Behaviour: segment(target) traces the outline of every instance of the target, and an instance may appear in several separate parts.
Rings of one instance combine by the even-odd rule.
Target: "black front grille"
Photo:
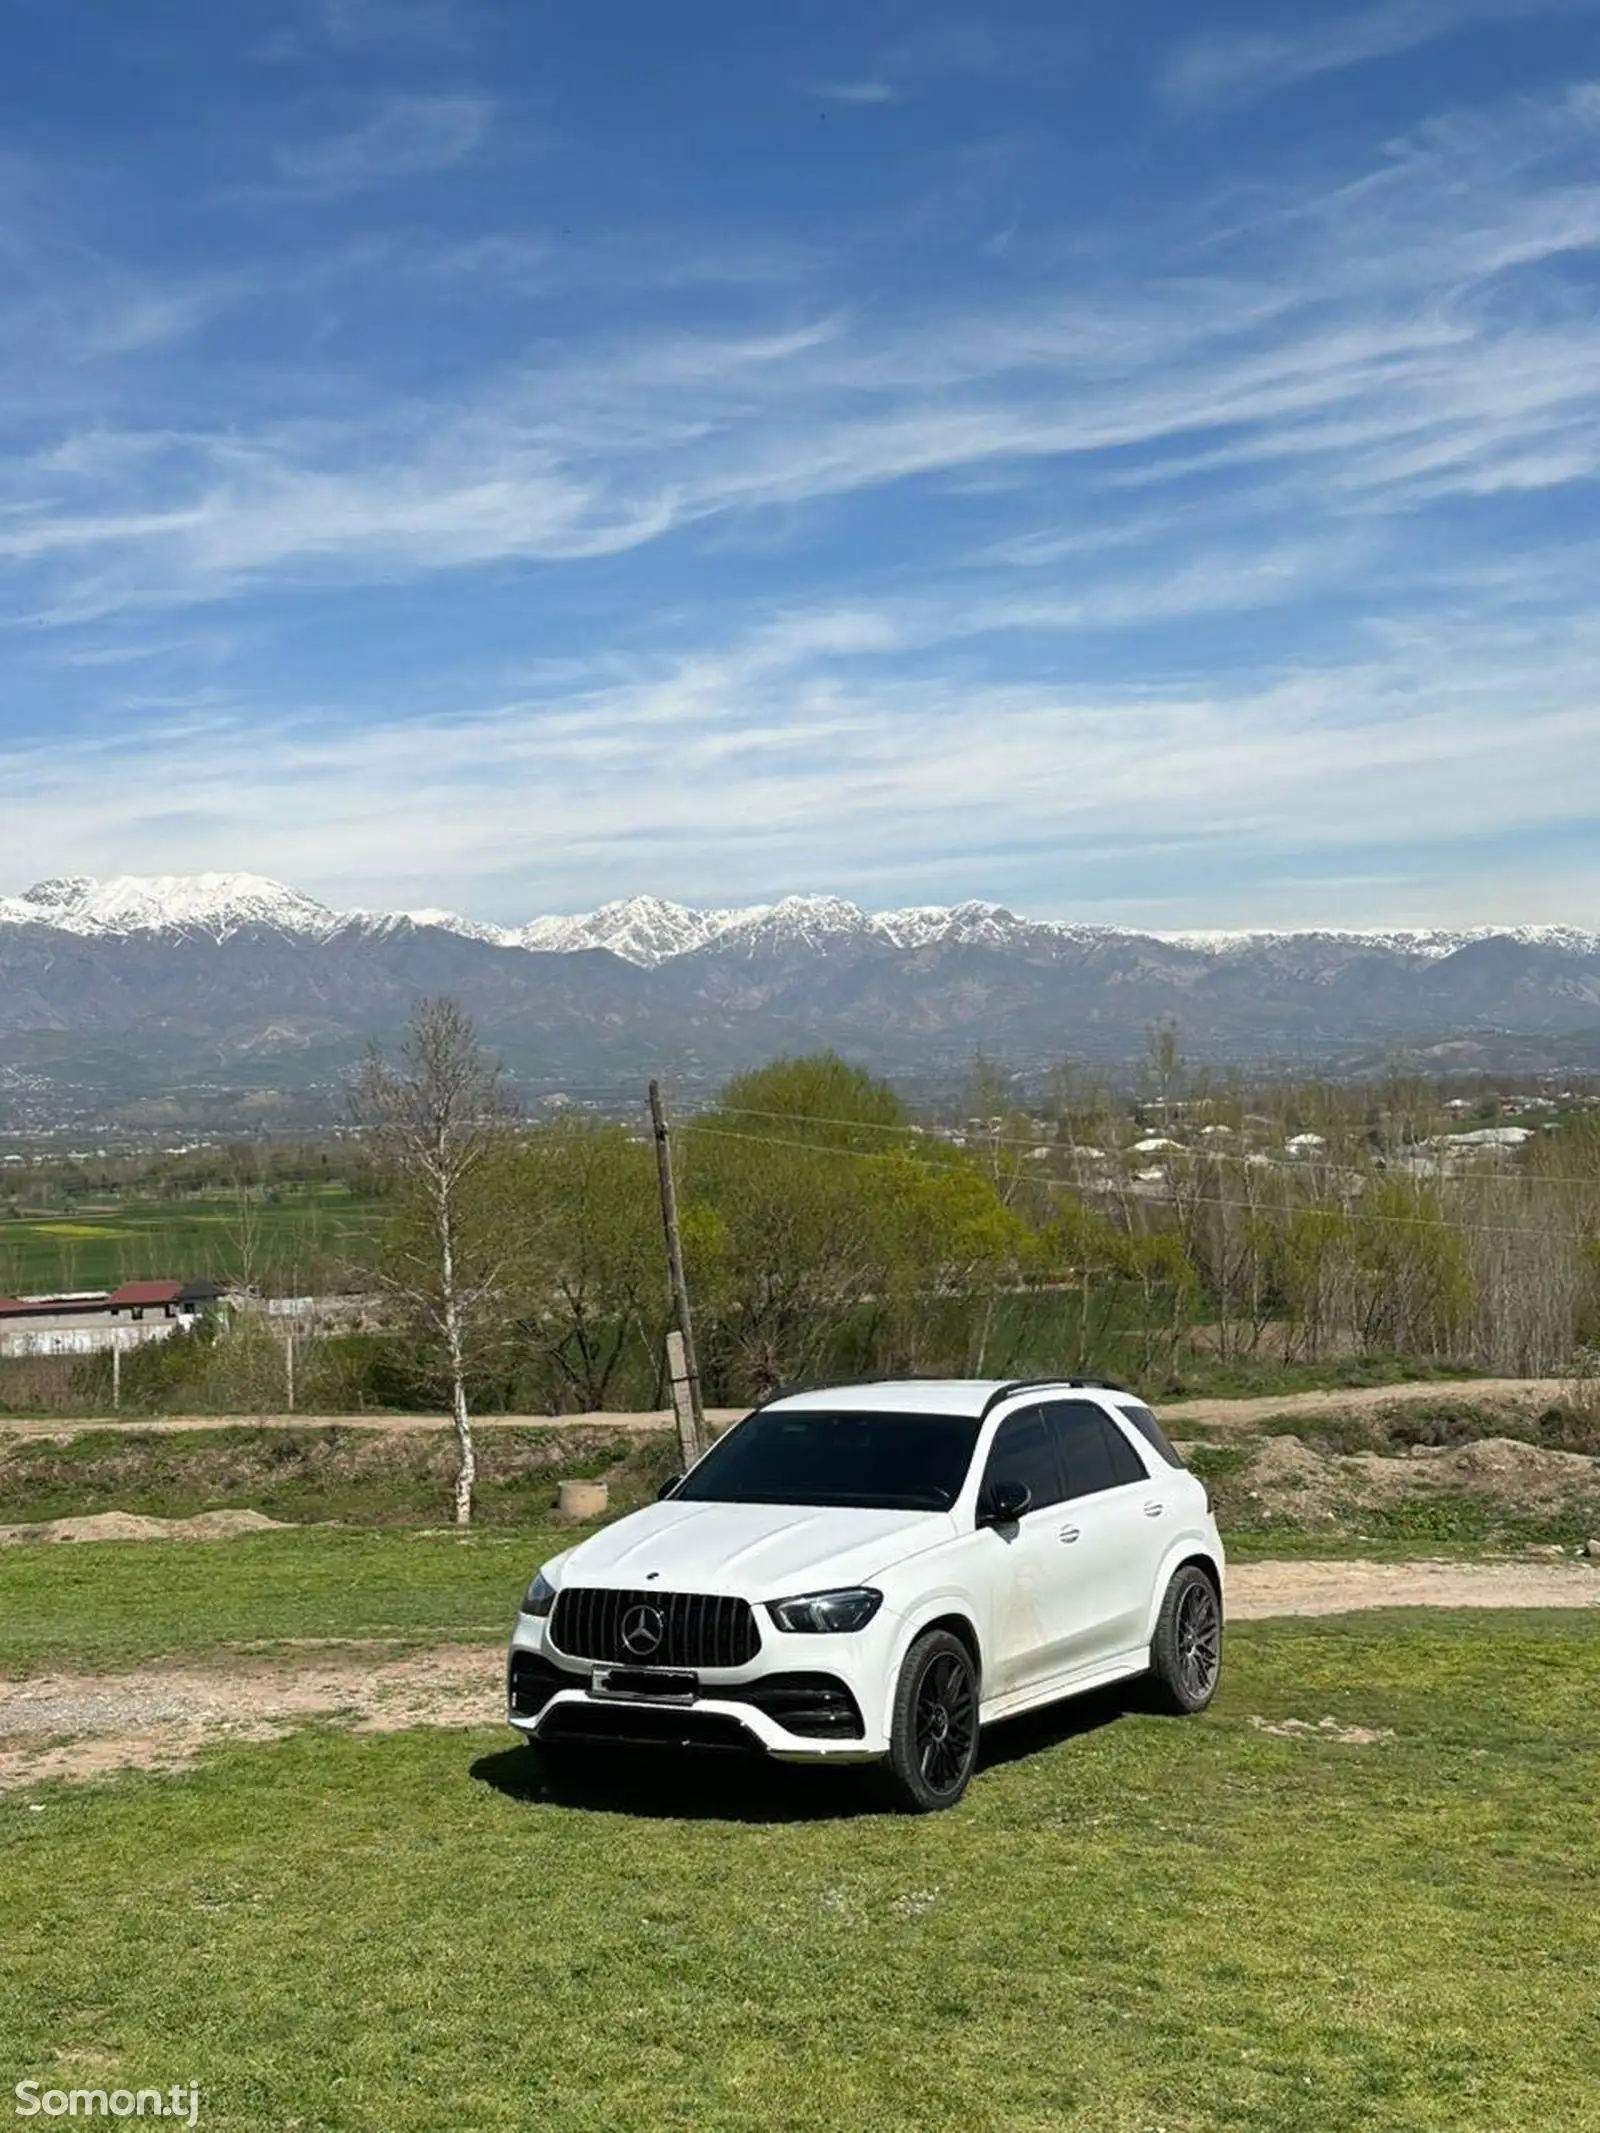
[[[511,1709],[519,1715],[533,1716],[561,1689],[583,1687],[583,1678],[557,1669],[539,1655],[520,1649],[512,1652],[509,1669],[508,1696]]]
[[[864,1728],[860,1711],[848,1687],[839,1679],[820,1673],[795,1672],[770,1675],[748,1684],[708,1691],[719,1698],[749,1703],[790,1732],[807,1737],[862,1738]]]
[[[588,1701],[559,1705],[548,1714],[539,1733],[538,1740],[627,1746],[755,1752],[759,1744],[740,1721],[730,1715],[644,1705],[610,1704]]]
[[[753,1609],[741,1598],[713,1595],[576,1588],[562,1589],[556,1600],[550,1627],[551,1640],[558,1649],[573,1656],[613,1664],[691,1669],[739,1667],[755,1658],[761,1646]],[[632,1644],[624,1641],[623,1632],[635,1610],[647,1610],[660,1618],[661,1636],[654,1644],[637,1636]],[[653,1622],[633,1626],[654,1628]]]

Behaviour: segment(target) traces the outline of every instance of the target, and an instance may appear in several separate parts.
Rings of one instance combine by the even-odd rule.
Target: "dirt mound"
[[[1370,1490],[1384,1495],[1422,1488],[1453,1490],[1488,1498],[1505,1511],[1526,1515],[1557,1513],[1574,1500],[1600,1492],[1600,1462],[1583,1454],[1543,1449],[1517,1439],[1493,1438],[1447,1448],[1417,1447],[1404,1459],[1362,1454],[1336,1464],[1360,1470]]]
[[[1253,1459],[1250,1471],[1252,1483],[1257,1486],[1291,1489],[1299,1489],[1318,1485],[1326,1479],[1331,1461],[1293,1435],[1266,1439]]]
[[[207,1433],[166,1433],[132,1425],[88,1434],[70,1446],[0,1434],[0,1524],[38,1523],[63,1517],[136,1509],[171,1519],[215,1507],[255,1510],[292,1525],[336,1521],[368,1527],[423,1526],[448,1518],[456,1454],[453,1434],[433,1429],[390,1432],[374,1429],[259,1429],[222,1425]],[[604,1478],[617,1511],[651,1501],[678,1458],[675,1438],[663,1433],[566,1426],[531,1430],[497,1427],[478,1446],[478,1516],[487,1524],[529,1525],[550,1514],[561,1479]]]
[[[1293,1435],[1263,1439],[1234,1483],[1224,1485],[1224,1494],[1249,1522],[1275,1521],[1307,1526],[1332,1523],[1411,1499],[1447,1494],[1477,1498],[1502,1518],[1556,1518],[1576,1505],[1600,1505],[1600,1460],[1585,1454],[1547,1449],[1513,1438],[1491,1438],[1445,1447],[1414,1446],[1404,1455],[1322,1452]]]
[[[1349,1489],[1335,1472],[1336,1462],[1291,1435],[1265,1439],[1255,1451],[1235,1490],[1229,1491],[1250,1523],[1266,1519],[1293,1523],[1303,1528],[1334,1521],[1348,1501]]]
[[[118,1541],[227,1540],[270,1530],[288,1530],[283,1523],[250,1509],[208,1511],[188,1518],[171,1519],[114,1511],[29,1524],[0,1526],[0,1545]]]

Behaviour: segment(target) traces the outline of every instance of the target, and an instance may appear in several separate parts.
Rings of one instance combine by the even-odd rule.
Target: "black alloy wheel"
[[[1211,1578],[1195,1564],[1180,1567],[1168,1587],[1152,1641],[1151,1672],[1161,1707],[1177,1715],[1191,1715],[1204,1709],[1213,1698],[1220,1674],[1223,1615],[1219,1595]]]
[[[930,1631],[916,1641],[907,1656],[897,1688],[886,1772],[894,1799],[912,1812],[932,1812],[954,1805],[965,1790],[975,1768],[979,1742],[977,1674],[971,1654],[962,1640],[944,1631]]]
[[[1201,1579],[1187,1586],[1178,1603],[1176,1621],[1179,1670],[1186,1693],[1198,1704],[1208,1700],[1213,1690],[1220,1664],[1221,1623],[1216,1598],[1207,1580]]]

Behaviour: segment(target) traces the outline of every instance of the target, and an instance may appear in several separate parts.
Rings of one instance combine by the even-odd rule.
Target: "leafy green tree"
[[[818,1054],[783,1058],[734,1078],[721,1093],[716,1113],[730,1129],[800,1140],[813,1145],[878,1149],[904,1133],[911,1123],[907,1107],[887,1084],[829,1051]]]
[[[515,1157],[511,1187],[529,1210],[526,1255],[518,1269],[532,1336],[554,1371],[561,1391],[586,1411],[605,1409],[632,1348],[657,1376],[668,1314],[654,1158],[620,1126],[573,1120],[555,1124],[530,1137]]]
[[[980,1376],[987,1366],[997,1297],[1021,1288],[1039,1263],[1038,1241],[1026,1222],[1006,1202],[991,1176],[973,1160],[952,1151],[917,1153],[900,1147],[870,1162],[865,1184],[882,1211],[883,1292],[894,1308],[889,1330],[892,1345],[911,1370],[927,1366],[929,1341],[938,1339],[952,1303],[960,1306],[968,1330],[961,1367]]]
[[[884,1211],[870,1189],[869,1162],[837,1147],[796,1147],[778,1140],[732,1140],[708,1122],[684,1133],[680,1197],[685,1260],[695,1305],[702,1377],[714,1394],[746,1390],[763,1395],[779,1384],[813,1377],[835,1344],[844,1321],[882,1279],[887,1233]]]

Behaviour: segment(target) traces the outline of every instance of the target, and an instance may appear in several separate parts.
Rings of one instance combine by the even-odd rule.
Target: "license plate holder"
[[[654,1703],[684,1706],[694,1704],[699,1694],[700,1686],[697,1674],[685,1671],[607,1666],[594,1668],[589,1693],[598,1698],[642,1700]]]

